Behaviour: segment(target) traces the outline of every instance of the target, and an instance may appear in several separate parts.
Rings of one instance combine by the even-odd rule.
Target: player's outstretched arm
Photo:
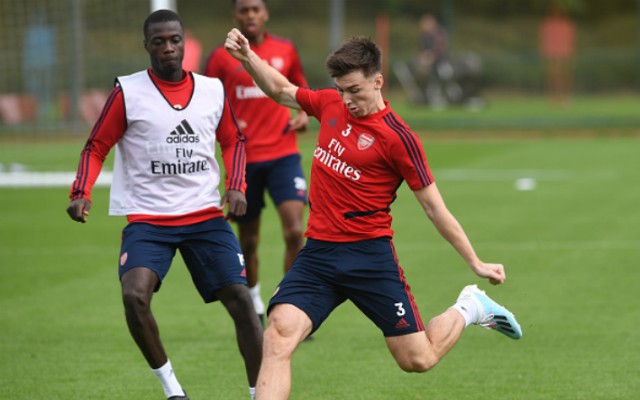
[[[264,93],[277,102],[287,107],[300,109],[300,106],[296,99],[296,94],[298,87],[292,83],[278,71],[263,60],[251,50],[248,40],[238,29],[234,28],[227,34],[227,38],[225,42],[225,48],[233,57],[240,61],[245,69],[254,80]]]
[[[438,231],[456,250],[465,260],[473,271],[479,276],[483,278],[487,278],[492,284],[499,284],[503,283],[506,277],[503,264],[485,263],[478,258],[466,234],[460,224],[447,208],[441,195],[435,183],[414,191],[415,196]]]

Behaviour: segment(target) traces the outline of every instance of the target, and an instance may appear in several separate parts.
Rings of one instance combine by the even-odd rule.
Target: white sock
[[[153,373],[157,376],[161,383],[164,391],[165,397],[178,396],[184,396],[185,394],[174,373],[170,360],[166,360],[168,362],[161,367],[157,369],[152,369]]]
[[[473,299],[466,297],[458,300],[451,308],[456,310],[461,314],[465,321],[465,327],[478,322],[479,314],[478,305]]]
[[[249,289],[253,303],[256,313],[260,315],[265,313],[265,306],[261,298],[260,283],[258,283],[254,286],[249,288]]]
[[[249,391],[251,398],[251,400],[255,400],[256,388],[254,387],[249,387]]]

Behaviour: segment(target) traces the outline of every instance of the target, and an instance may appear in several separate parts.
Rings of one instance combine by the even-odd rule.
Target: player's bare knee
[[[293,337],[295,332],[295,328],[293,324],[285,318],[281,317],[278,312],[272,312],[269,317],[269,329],[268,330],[273,337],[273,339],[278,339],[285,340],[289,339]]]
[[[298,340],[286,328],[284,329],[278,327],[270,324],[264,333],[264,343],[263,345],[265,357],[280,358],[290,358],[294,351],[298,343]]]
[[[221,289],[215,293],[217,298],[220,299],[224,306],[231,315],[234,316],[239,313],[244,313],[248,310],[253,310],[253,304],[248,290],[245,285],[235,284]]]
[[[292,227],[288,227],[284,229],[283,234],[285,243],[287,247],[292,248],[301,248],[303,244],[303,230],[301,226],[294,226]]]
[[[411,372],[419,373],[423,373],[427,372],[433,368],[436,364],[438,362],[424,359],[426,360],[414,360]]]
[[[403,371],[411,373],[422,373],[426,372],[430,370],[437,364],[438,360],[433,357],[419,355],[421,356],[413,356],[407,357],[401,360],[397,360],[399,366]]]
[[[256,234],[252,234],[250,235],[245,235],[239,238],[239,242],[243,253],[245,257],[255,254],[257,250],[259,242],[259,236]]]
[[[405,364],[399,364],[401,369],[406,372],[411,373],[423,373],[429,371],[434,365],[429,364],[425,363],[409,363]]]
[[[278,353],[291,353],[294,351],[300,340],[299,335],[299,327],[285,316],[287,315],[282,315],[276,310],[270,314],[268,327],[265,331],[264,335],[265,339],[265,344],[269,343],[274,345]]]
[[[124,305],[127,310],[133,311],[137,311],[148,310],[150,306],[151,297],[143,290],[139,288],[135,287],[123,287],[122,297]]]

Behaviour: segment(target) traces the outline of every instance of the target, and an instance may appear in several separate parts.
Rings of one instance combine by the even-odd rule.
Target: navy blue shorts
[[[307,192],[307,187],[301,164],[301,158],[299,154],[295,154],[266,162],[250,163],[246,165],[246,179],[247,187],[246,191],[247,207],[246,214],[240,217],[234,216],[233,220],[239,222],[250,222],[259,218],[262,210],[265,206],[264,193],[266,189],[276,206],[287,200],[298,200],[306,204]]]
[[[348,243],[327,242],[309,239],[298,255],[290,271],[286,273],[269,304],[269,310],[275,305],[281,303],[292,304],[304,311],[313,322],[313,331],[317,330],[333,310],[347,299],[351,300],[386,336],[398,336],[423,331],[424,326],[409,286],[405,280],[403,271],[398,264],[393,244],[388,237]]]
[[[145,267],[154,271],[160,280],[156,292],[169,270],[177,249],[178,249],[204,302],[212,302],[218,300],[214,293],[218,290],[233,284],[246,284],[246,274],[243,256],[236,237],[227,221],[222,216],[202,222],[185,226],[158,226],[145,223],[132,223],[123,229],[119,265],[119,276],[136,267]]]

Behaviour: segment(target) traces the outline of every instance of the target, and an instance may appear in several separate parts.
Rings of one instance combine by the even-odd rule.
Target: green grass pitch
[[[450,306],[463,286],[474,282],[517,314],[525,335],[519,342],[476,327],[468,328],[458,345],[434,370],[426,374],[406,374],[397,368],[376,328],[350,304],[341,305],[315,336],[315,341],[302,344],[293,357],[293,399],[390,399],[397,400],[478,399],[631,399],[640,397],[640,291],[640,220],[639,139],[633,136],[604,138],[448,141],[446,135],[422,136],[432,170],[449,208],[458,217],[482,259],[506,264],[507,282],[496,288],[474,277],[454,250],[437,234],[405,186],[392,207],[397,252],[425,321]],[[123,219],[107,217],[108,189],[97,188],[89,224],[75,224],[65,215],[68,188],[0,188],[0,399],[162,399],[162,390],[127,332],[121,303],[116,265]],[[204,305],[199,298],[179,256],[161,290],[152,303],[165,345],[180,380],[193,399],[248,399],[247,386],[230,319],[220,304]],[[0,162],[20,162],[33,170],[74,171],[82,144],[81,140],[64,143],[31,144],[5,143],[0,146]],[[266,301],[281,276],[282,242],[272,205],[265,210],[260,251],[263,294]],[[313,132],[300,139],[307,169],[315,142]],[[518,178],[535,178],[536,190],[519,192],[513,186]]]

